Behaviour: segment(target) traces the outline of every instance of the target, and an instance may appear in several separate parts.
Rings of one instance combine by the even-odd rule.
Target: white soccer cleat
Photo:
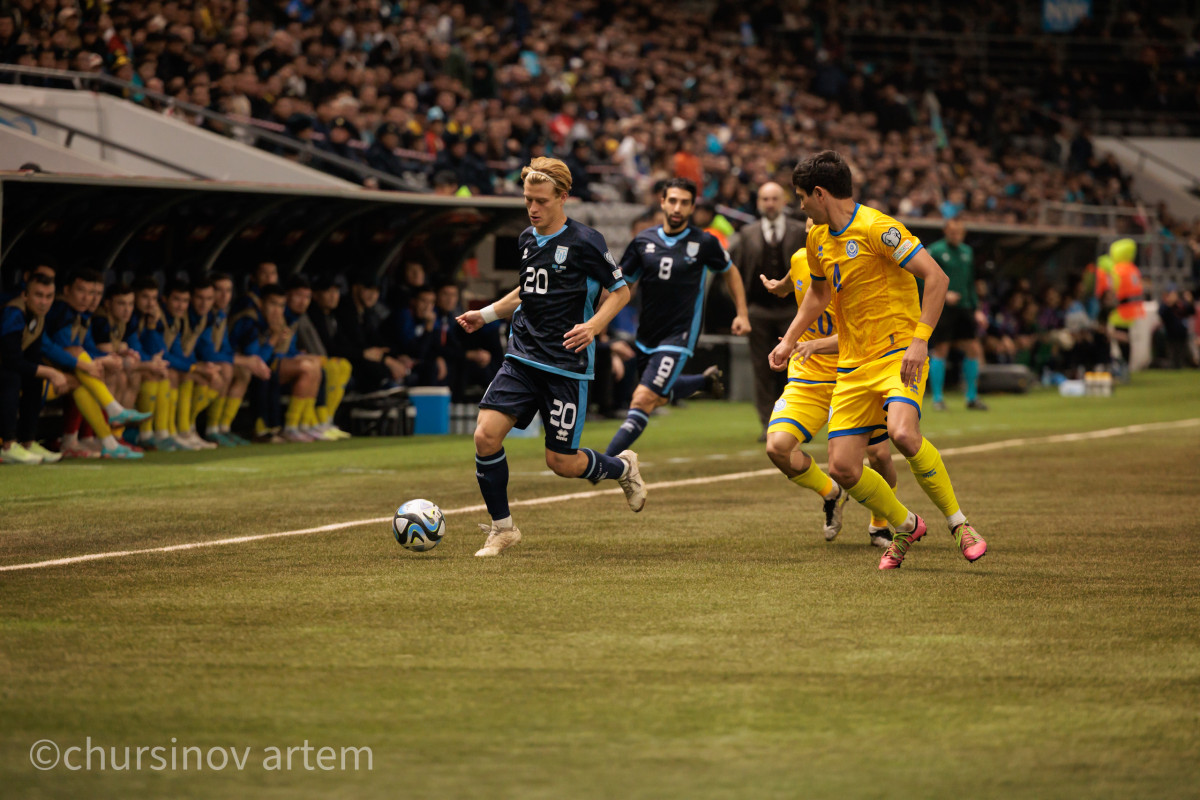
[[[520,531],[515,526],[500,531],[492,525],[480,524],[480,528],[489,534],[484,546],[475,553],[475,557],[492,557],[497,556],[504,550],[520,542],[522,537]]]
[[[625,494],[628,504],[632,511],[639,512],[643,509],[647,498],[645,483],[640,474],[638,454],[631,450],[623,450],[617,457],[626,463],[626,469],[623,477],[618,478],[618,482]]]
[[[843,488],[836,484],[839,493],[834,497],[823,502],[825,521],[823,528],[825,540],[832,541],[836,538],[842,528],[842,524],[844,508],[849,499],[849,493]]]
[[[868,532],[871,546],[886,548],[892,543],[892,533],[889,527],[878,528],[868,525]]]

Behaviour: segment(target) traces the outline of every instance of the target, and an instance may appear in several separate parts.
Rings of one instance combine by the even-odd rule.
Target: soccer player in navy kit
[[[517,241],[521,252],[521,285],[493,305],[458,316],[457,321],[469,333],[497,319],[513,317],[505,362],[482,399],[475,434],[476,474],[492,523],[484,527],[489,537],[475,556],[496,556],[522,539],[510,515],[507,493],[508,467],[502,441],[515,425],[526,426],[539,411],[545,427],[546,463],[557,475],[595,481],[614,479],[621,485],[631,510],[641,511],[647,496],[635,453],[627,450],[615,457],[579,447],[587,409],[588,384],[593,378],[594,342],[629,299],[630,292],[600,233],[567,217],[564,208],[572,183],[569,168],[559,159],[536,158],[521,171],[525,202],[531,224]],[[610,293],[593,313],[602,287]]]
[[[644,430],[654,409],[667,403],[674,396],[685,398],[707,389],[719,397],[723,391],[720,372],[714,365],[699,375],[682,375],[683,367],[693,351],[700,332],[708,271],[722,273],[737,310],[731,329],[736,336],[750,332],[744,286],[739,271],[715,236],[689,224],[695,205],[697,189],[693,181],[675,177],[665,182],[660,198],[665,224],[641,231],[628,246],[620,264],[627,282],[641,282],[642,309],[636,342],[640,383],[635,390],[627,417],[605,450],[610,456],[630,447]]]

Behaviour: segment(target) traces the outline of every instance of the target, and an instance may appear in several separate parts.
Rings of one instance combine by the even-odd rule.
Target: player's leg
[[[240,409],[252,378],[252,374],[248,366],[235,364],[232,367],[232,375],[222,409],[220,421],[221,431],[236,445],[248,445],[249,441],[232,432],[232,426]]]
[[[840,375],[832,397],[829,439],[830,473],[837,482],[847,489],[852,497],[871,511],[874,518],[887,520],[897,533],[881,559],[880,570],[899,567],[909,546],[924,535],[927,527],[920,517],[912,513],[901,503],[883,475],[863,462],[870,441],[887,429],[884,423],[883,394],[880,389],[881,377],[889,374],[877,361]]]
[[[987,410],[987,405],[978,399],[978,383],[983,357],[983,348],[978,338],[973,336],[958,343],[964,351],[963,372],[966,394],[967,408],[973,410]]]
[[[283,437],[289,441],[302,442],[312,442],[314,438],[300,431],[300,423],[309,404],[314,403],[319,385],[320,377],[319,362],[300,357],[281,360],[279,371],[280,384],[291,385],[291,394],[285,415]]]
[[[895,397],[889,399],[888,432],[897,449],[905,456],[918,483],[943,514],[960,550],[968,561],[974,561],[986,554],[987,544],[968,522],[959,505],[950,479],[940,453],[921,433],[919,422],[919,406],[911,402],[901,402]]]
[[[520,541],[521,534],[514,524],[509,507],[507,491],[509,472],[503,441],[515,425],[528,426],[537,410],[535,388],[525,373],[506,360],[482,398],[474,436],[476,477],[491,520],[490,525],[480,525],[489,534],[483,546],[475,555],[481,557],[493,557]]]
[[[946,362],[950,349],[950,341],[942,341],[933,346],[929,359],[929,387],[935,410],[946,410],[944,399],[944,387],[946,367]]]
[[[898,477],[892,457],[886,433],[870,438],[867,450],[867,463],[883,477],[890,488],[895,492],[898,482]],[[873,546],[887,547],[892,540],[892,534],[887,520],[872,511],[867,533]]]
[[[21,374],[0,367],[0,463],[11,464],[34,465],[42,463],[42,457],[31,452],[19,441],[19,433],[23,403],[22,380]]]
[[[55,463],[64,458],[60,452],[53,452],[39,443],[36,437],[38,424],[44,404],[46,381],[33,375],[22,375],[20,405],[17,433],[18,440],[32,454],[41,458],[43,463]]]
[[[630,448],[647,427],[650,416],[656,408],[666,404],[670,391],[667,382],[676,368],[678,354],[665,352],[647,353],[637,350],[637,364],[639,383],[634,392],[627,417],[604,450],[607,456],[614,456]]]
[[[108,421],[102,421],[102,427],[111,434],[108,423],[121,425],[132,422],[140,422],[145,416],[132,409],[127,409],[118,403],[104,381],[77,369],[75,375],[83,390],[91,394],[93,402],[88,404],[89,408],[98,405],[108,417]],[[93,359],[81,348],[68,348],[81,363],[91,363]],[[92,419],[87,419],[85,414],[85,418],[98,435],[103,435]]]
[[[546,465],[560,477],[581,478],[597,483],[603,480],[616,480],[622,488],[631,509],[636,512],[643,509],[646,499],[645,485],[641,477],[637,453],[626,448],[615,456],[580,447],[585,421],[590,381],[558,376],[540,371],[528,376],[537,388],[538,410],[542,417],[545,429]]]
[[[775,403],[768,424],[766,446],[768,459],[796,485],[813,491],[822,498],[824,516],[823,533],[827,541],[832,541],[841,530],[844,507],[849,497],[848,493],[832,480],[799,446],[812,440],[812,431],[819,430],[828,420],[833,383],[815,383],[794,379],[788,382],[781,397]]]

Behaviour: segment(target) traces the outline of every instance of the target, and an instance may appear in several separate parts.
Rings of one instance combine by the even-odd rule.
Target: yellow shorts
[[[906,386],[901,381],[901,362],[905,352],[901,351],[853,368],[839,368],[837,384],[832,396],[828,438],[868,433],[872,444],[886,439],[886,409],[891,403],[900,402],[915,406],[920,417],[928,369],[927,359],[917,383]]]
[[[812,381],[790,377],[783,393],[775,403],[768,427],[768,433],[783,431],[791,434],[799,441],[807,444],[829,419],[830,402],[834,391],[836,381]]]

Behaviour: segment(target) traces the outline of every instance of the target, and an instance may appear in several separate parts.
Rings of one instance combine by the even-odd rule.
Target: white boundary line
[[[269,533],[151,548],[97,553],[44,561],[0,566],[0,572],[38,569],[99,560],[154,553],[164,553],[238,544],[277,538],[315,534],[390,522],[391,517],[378,517],[281,532]],[[1077,442],[1148,432],[1200,426],[1200,417],[1168,422],[1139,424],[1098,430],[1038,437],[1024,437],[940,450],[943,456],[975,454],[1032,445]],[[773,468],[659,482],[647,485],[648,489],[666,489],[723,482],[774,475],[778,471]],[[510,506],[519,507],[536,506],[622,493],[619,489],[585,491],[510,502]],[[443,514],[450,515],[482,512],[487,508],[481,504],[445,510]],[[904,458],[895,453],[893,459]]]

